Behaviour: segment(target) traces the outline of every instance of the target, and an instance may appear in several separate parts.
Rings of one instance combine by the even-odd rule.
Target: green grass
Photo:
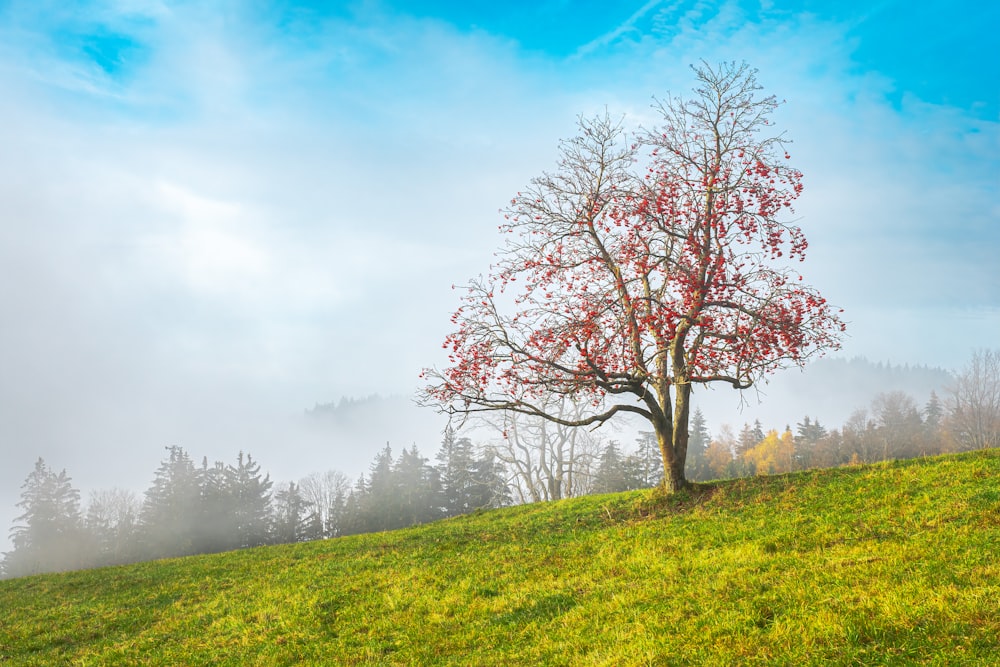
[[[108,665],[452,664],[457,665],[1000,664],[1000,450],[938,458],[717,483],[668,499],[646,492],[589,497],[487,512],[396,532],[0,582],[0,665]]]

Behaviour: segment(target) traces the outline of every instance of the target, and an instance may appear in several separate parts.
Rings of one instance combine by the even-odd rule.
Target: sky
[[[304,409],[345,396],[413,395],[421,368],[444,363],[441,345],[459,296],[451,287],[487,270],[500,243],[498,209],[534,177],[555,167],[558,140],[574,135],[576,118],[609,111],[634,125],[655,124],[652,99],[691,91],[691,64],[747,61],[766,91],[786,101],[775,116],[806,185],[795,211],[811,245],[803,275],[845,313],[849,335],[839,356],[958,369],[976,348],[1000,346],[1000,63],[995,47],[1000,5],[963,0],[853,2],[720,0],[492,2],[171,2],[154,0],[56,1],[0,1],[0,456],[0,524],[9,525],[21,484],[38,456],[85,488],[147,485],[168,444],[226,462],[247,449],[277,478],[291,479],[335,467],[354,475],[376,445],[329,441],[299,428]],[[438,446],[433,433],[413,437],[427,455]]]

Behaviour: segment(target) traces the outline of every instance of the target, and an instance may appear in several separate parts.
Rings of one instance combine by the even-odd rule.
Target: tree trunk
[[[672,493],[686,488],[689,484],[685,476],[685,467],[689,437],[689,424],[691,384],[676,384],[676,394],[671,419],[661,428],[657,425],[657,436],[663,462],[664,474],[662,485],[665,492]]]
[[[663,464],[664,474],[661,486],[665,492],[672,493],[685,488],[688,484],[684,476],[684,459],[677,456],[677,452],[671,441],[673,436],[670,432],[663,433],[657,432],[657,437]]]

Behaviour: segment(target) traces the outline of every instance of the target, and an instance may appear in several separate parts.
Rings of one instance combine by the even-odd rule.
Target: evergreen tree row
[[[0,575],[7,577],[124,563],[166,557],[218,552],[270,544],[296,542],[364,532],[388,530],[512,503],[503,468],[489,452],[478,454],[468,438],[459,438],[449,429],[433,466],[414,446],[394,458],[388,444],[375,458],[368,473],[352,485],[339,472],[275,486],[252,457],[241,452],[234,464],[210,463],[204,457],[199,467],[182,447],[170,446],[142,500],[122,489],[94,493],[86,512],[81,511],[80,494],[65,471],[56,473],[40,458],[23,484],[19,509],[11,534],[13,549],[0,560]]]

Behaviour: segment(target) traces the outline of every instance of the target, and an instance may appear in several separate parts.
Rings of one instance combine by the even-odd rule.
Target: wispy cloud
[[[637,23],[655,9],[663,4],[665,0],[648,0],[623,22],[610,31],[603,34],[599,37],[584,44],[577,49],[574,56],[578,58],[589,54],[606,47],[626,35],[637,33]],[[665,11],[670,11],[681,5],[681,0],[678,0],[670,5]]]

